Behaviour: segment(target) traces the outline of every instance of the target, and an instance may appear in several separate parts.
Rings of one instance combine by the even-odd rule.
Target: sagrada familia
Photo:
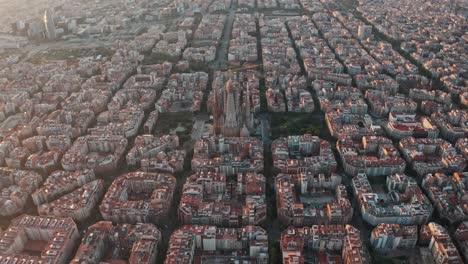
[[[254,119],[251,102],[250,88],[248,84],[245,91],[238,81],[234,79],[232,73],[229,72],[225,86],[213,86],[213,99],[210,103],[210,109],[213,113],[214,135],[222,135],[225,137],[249,137],[254,127]],[[223,87],[221,88],[214,88],[216,87]]]

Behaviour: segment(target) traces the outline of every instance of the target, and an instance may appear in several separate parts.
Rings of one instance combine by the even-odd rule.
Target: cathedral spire
[[[225,88],[225,95],[226,93],[225,102],[224,117],[225,115],[223,134],[227,137],[235,137],[239,135],[240,131],[240,126],[238,118],[239,116],[239,108],[236,104],[235,91],[232,86],[232,73],[233,72],[229,71],[228,78]]]
[[[244,124],[250,131],[251,127],[251,104],[250,99],[251,101],[250,94],[250,84],[251,83],[247,82],[246,92],[244,96],[245,105],[244,114],[245,115],[244,120]]]

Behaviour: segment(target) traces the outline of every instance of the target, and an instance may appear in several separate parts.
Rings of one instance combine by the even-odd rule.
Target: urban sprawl
[[[457,264],[468,263],[468,32],[468,2],[461,0],[144,0],[56,0],[20,1],[5,0],[0,7],[0,264],[164,263],[168,264],[191,263],[318,263],[416,263]]]

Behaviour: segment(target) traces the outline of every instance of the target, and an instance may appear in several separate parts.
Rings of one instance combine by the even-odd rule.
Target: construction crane
[[[254,64],[256,65],[252,65],[238,68],[232,69],[227,70],[231,72],[232,72],[244,70],[254,68],[261,66],[263,66],[263,64]]]
[[[228,79],[231,79],[232,77],[232,72],[234,72],[250,69],[256,68],[263,65],[264,64],[254,64],[256,65],[251,65],[243,67],[242,67],[231,69],[228,70]]]

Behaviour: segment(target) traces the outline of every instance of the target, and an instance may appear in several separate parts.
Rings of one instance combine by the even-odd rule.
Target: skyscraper
[[[44,15],[44,22],[46,30],[46,37],[50,40],[55,40],[56,38],[56,29],[55,24],[53,18],[52,12],[50,9],[46,9]]]

